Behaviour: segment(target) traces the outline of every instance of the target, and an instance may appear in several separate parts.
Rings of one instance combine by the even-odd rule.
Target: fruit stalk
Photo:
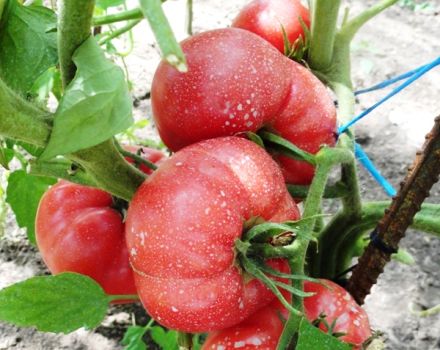
[[[405,179],[401,184],[401,188],[383,217],[376,227],[377,239],[372,240],[359,260],[358,264],[348,282],[347,288],[359,304],[363,303],[365,298],[370,292],[372,286],[376,283],[377,279],[383,271],[386,264],[390,261],[393,250],[397,250],[399,242],[404,236],[406,230],[412,222],[415,215],[421,208],[422,203],[429,195],[430,188],[438,181],[440,170],[440,117],[436,117],[433,129],[427,136],[422,151],[417,152],[416,158]]]

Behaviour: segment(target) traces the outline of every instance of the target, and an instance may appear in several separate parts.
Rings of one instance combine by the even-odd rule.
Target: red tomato
[[[326,320],[330,324],[336,319],[336,324],[334,332],[342,332],[347,334],[340,338],[343,342],[354,344],[357,350],[372,334],[366,313],[342,287],[330,281],[322,280],[331,290],[322,285],[306,281],[303,289],[308,292],[315,292],[316,295],[304,299],[306,317],[311,322],[315,320],[323,313],[327,316]],[[260,310],[241,323],[233,327],[209,334],[201,350],[234,350],[238,348],[242,350],[258,349],[263,350],[275,350],[283,329],[283,323],[280,317],[287,318],[287,311],[275,300],[272,304]],[[327,332],[326,326],[319,326],[323,331]]]
[[[328,280],[323,280],[326,286],[320,284],[308,282],[303,283],[305,292],[313,292],[317,294],[304,299],[305,310],[307,319],[311,321],[316,320],[322,314],[326,314],[326,321],[330,326],[335,319],[337,321],[332,333],[346,333],[339,339],[347,343],[354,344],[358,349],[372,334],[367,314],[355,301],[349,293],[340,286],[333,282]],[[321,323],[320,327],[323,331],[327,331],[325,325]]]
[[[310,27],[309,10],[303,6],[299,0],[254,0],[244,7],[233,21],[232,26],[250,31],[258,35],[269,42],[274,46],[282,53],[284,53],[284,42],[283,27],[287,35],[288,40],[292,45],[300,36],[304,36],[304,32],[299,19],[300,17],[306,26]]]
[[[132,269],[129,264],[129,258],[124,235],[125,230],[122,216],[118,211],[112,208],[113,200],[111,195],[99,189],[75,184],[62,180],[48,190],[41,199],[36,217],[36,240],[44,261],[53,274],[70,271],[87,275],[97,281],[108,294],[118,295],[123,294],[137,294],[134,282]],[[146,156],[153,162],[161,159],[157,151],[144,148]]]
[[[235,260],[234,241],[241,237],[244,222],[256,215],[270,221],[273,217],[281,221],[299,218],[298,208],[286,191],[280,170],[263,149],[251,142],[241,138],[228,137],[208,140],[188,147],[176,153],[145,181],[135,195],[128,210],[126,226],[126,236],[137,287],[142,301],[149,314],[166,327],[188,332],[202,332],[224,328],[238,323],[273,299],[273,294],[256,279],[246,280]],[[287,270],[287,263],[281,260],[273,260],[269,263],[276,269]]]
[[[187,145],[206,139],[222,136],[233,135],[246,131],[256,132],[265,126],[306,150],[315,152],[324,144],[335,145],[336,117],[335,107],[324,86],[315,76],[306,69],[282,55],[267,42],[256,35],[247,31],[235,28],[228,28],[206,32],[192,37],[181,43],[187,59],[189,71],[185,73],[180,73],[164,61],[158,67],[152,85],[152,101],[153,113],[161,138],[169,148],[175,151]],[[291,183],[306,184],[310,183],[313,175],[313,168],[306,163],[278,157],[286,179]]]

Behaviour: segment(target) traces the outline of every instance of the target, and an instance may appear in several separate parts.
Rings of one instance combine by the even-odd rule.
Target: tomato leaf
[[[166,61],[173,66],[180,72],[187,72],[187,67],[185,57],[181,48],[177,42],[169,23],[163,11],[161,0],[139,0],[140,5],[143,15],[147,19],[154,34],[163,56]]]
[[[122,344],[125,345],[124,350],[146,350],[147,348],[146,344],[144,343],[142,339],[146,331],[146,327],[136,326],[131,326],[127,328],[127,329],[122,340]]]
[[[55,183],[56,179],[30,175],[23,170],[19,170],[14,172],[9,176],[8,180],[7,195],[6,200],[10,205],[15,214],[18,225],[27,229],[27,234],[30,241],[35,244],[35,217],[39,202],[42,196],[49,186]]]
[[[51,67],[37,78],[31,88],[29,92],[29,97],[36,100],[40,102],[45,102],[49,96],[50,91],[51,93],[52,91],[58,100],[61,98],[61,78],[59,70],[55,67]]]
[[[121,5],[125,3],[125,0],[97,0],[96,2],[96,6],[103,10],[107,10],[109,7],[113,7]]]
[[[73,56],[73,60],[77,67],[77,71],[73,80],[68,86],[55,114],[54,121],[54,127],[47,146],[40,159],[49,159],[55,156],[70,153],[96,145],[123,131],[132,124],[132,104],[123,71],[117,66],[105,58],[104,54],[93,37],[89,37],[76,51]]]
[[[151,328],[150,333],[152,338],[155,343],[159,345],[162,349],[176,350],[178,349],[177,340],[177,332],[172,330],[167,332],[162,327],[158,326],[155,326]]]
[[[56,16],[53,11],[47,8],[39,6],[26,7],[21,5],[16,0],[8,0],[4,10],[0,27],[0,75],[9,86],[13,89],[24,94],[28,92],[37,78],[46,71],[49,67],[54,66],[58,63],[57,46],[57,36],[53,28],[56,28]]]
[[[299,350],[351,350],[352,346],[346,343],[341,342],[336,338],[330,335],[323,332],[319,329],[312,325],[307,321],[304,318],[301,322],[298,341],[296,349]]]
[[[100,324],[105,316],[108,305],[108,299],[101,287],[92,279],[83,275],[72,273],[65,273],[54,276],[44,276],[34,277],[0,290],[0,320],[20,326],[34,326],[40,331],[69,333],[82,327],[90,329]]]

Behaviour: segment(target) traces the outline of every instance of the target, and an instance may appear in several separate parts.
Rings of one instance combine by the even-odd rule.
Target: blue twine
[[[394,89],[387,95],[372,106],[363,111],[349,122],[342,126],[338,130],[338,134],[341,134],[345,132],[354,124],[381,105],[389,99],[397,94],[422,76],[426,73],[440,64],[440,56],[433,61],[421,67],[412,74],[408,76],[410,77],[406,81]],[[405,74],[409,74],[409,72]],[[401,80],[405,78],[401,78]]]
[[[382,89],[387,87],[397,82],[410,77],[425,67],[427,66],[425,65],[424,65],[417,68],[400,75],[390,79],[384,81],[371,87],[364,89],[359,90],[354,93],[356,97],[357,96],[366,93]]]
[[[367,170],[375,179],[388,195],[392,197],[396,195],[397,193],[393,187],[380,173],[377,169],[364,151],[357,142],[355,145],[355,156]]]

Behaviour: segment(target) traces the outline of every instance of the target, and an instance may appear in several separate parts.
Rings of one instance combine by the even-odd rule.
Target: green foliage
[[[433,6],[432,1],[425,1],[407,0],[400,0],[399,3],[400,6],[407,8],[413,11],[417,11],[430,9]]]
[[[312,325],[310,323],[303,319],[300,325],[298,342],[296,348],[298,350],[351,350],[352,346],[348,344],[344,343],[340,341],[335,337],[325,333],[320,330]]]
[[[32,86],[29,92],[29,97],[32,99],[42,103],[46,102],[49,96],[49,93],[52,92],[57,99],[60,100],[62,92],[62,85],[60,71],[55,67],[51,67],[42,74],[42,75],[38,77]]]
[[[164,330],[161,326],[155,326],[151,328],[150,333],[152,338],[155,343],[159,345],[162,349],[173,350],[178,350],[177,339],[177,332],[172,330],[168,331]]]
[[[18,92],[25,94],[30,90],[35,80],[39,77],[50,67],[58,64],[56,34],[56,16],[50,9],[38,6],[26,7],[19,4],[14,0],[9,0],[3,13],[2,20],[0,24],[0,75],[9,86]]]
[[[29,240],[33,243],[35,243],[35,218],[39,202],[42,196],[49,186],[55,183],[56,179],[34,176],[28,174],[23,170],[18,170],[11,174],[8,179],[7,196],[6,200],[10,205],[15,214],[18,225],[27,229],[27,233]]]
[[[154,33],[159,46],[162,52],[164,59],[178,70],[185,73],[187,70],[186,61],[182,50],[180,46],[177,42],[167,19],[162,9],[161,2],[160,0],[139,0],[140,6],[145,17],[149,22],[150,26]]]
[[[94,38],[90,37],[78,49],[72,57],[78,69],[74,79],[68,86],[55,114],[54,127],[48,145],[40,158],[49,159],[57,155],[70,153],[96,145],[110,138],[117,133],[123,131],[132,124],[132,106],[123,71],[117,66],[107,60]]]
[[[129,326],[122,340],[122,344],[125,345],[124,350],[146,350],[147,348],[146,344],[144,343],[142,339],[146,331],[146,327],[136,326]]]
[[[105,315],[108,305],[108,298],[100,286],[90,278],[83,275],[71,273],[65,273],[54,276],[41,276],[32,278],[0,290],[0,320],[20,326],[35,326],[39,331],[68,333],[83,327],[90,329],[95,327],[101,323]]]
[[[119,6],[125,3],[125,0],[96,0],[96,4],[95,6],[103,10],[107,10],[110,6],[111,7]]]

